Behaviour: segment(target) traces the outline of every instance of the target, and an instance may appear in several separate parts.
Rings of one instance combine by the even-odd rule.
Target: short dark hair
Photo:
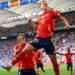
[[[43,2],[47,2],[46,1],[42,1],[39,5],[40,6]]]
[[[24,32],[18,32],[16,36],[17,38],[19,34]]]

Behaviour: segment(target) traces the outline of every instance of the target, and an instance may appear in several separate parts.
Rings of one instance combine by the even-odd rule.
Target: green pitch
[[[17,70],[19,69],[15,68],[12,68],[11,72],[7,72],[7,71],[1,68],[0,69],[0,75],[17,75]],[[46,70],[46,75],[55,75],[53,70],[52,67],[53,66],[44,66],[45,72]],[[66,65],[61,65],[60,75],[70,75],[70,71],[69,73],[66,69]],[[74,64],[73,71],[73,75],[75,75],[75,66]],[[43,74],[40,69],[40,73],[39,71],[40,75],[44,75]]]

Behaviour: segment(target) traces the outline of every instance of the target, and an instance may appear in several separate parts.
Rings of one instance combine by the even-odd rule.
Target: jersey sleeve
[[[14,50],[14,54],[17,50],[17,47],[15,45],[14,48],[13,47]]]
[[[52,11],[53,16],[54,18],[58,18],[58,20],[61,16],[58,12],[54,11]]]
[[[33,53],[32,51],[32,55],[35,57],[36,56],[34,51]]]
[[[71,55],[75,55],[75,53],[71,53]]]

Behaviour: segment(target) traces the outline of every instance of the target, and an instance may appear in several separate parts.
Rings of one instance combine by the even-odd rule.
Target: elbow
[[[63,20],[67,20],[63,17],[60,17],[60,20],[65,21]]]
[[[60,20],[62,20],[64,24],[69,24],[67,20],[63,17],[61,17]]]

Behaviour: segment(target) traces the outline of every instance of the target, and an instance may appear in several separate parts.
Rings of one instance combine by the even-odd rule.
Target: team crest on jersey
[[[45,19],[43,19],[40,21],[42,25],[43,24],[45,23]]]
[[[49,16],[49,13],[47,13],[46,16]]]

